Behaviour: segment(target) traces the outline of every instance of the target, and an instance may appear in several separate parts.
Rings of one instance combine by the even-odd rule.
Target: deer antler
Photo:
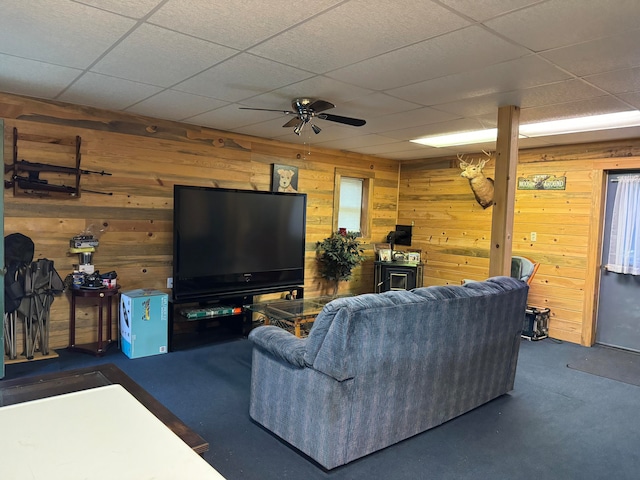
[[[469,163],[464,160],[462,154],[457,154],[457,157],[460,162],[460,165],[459,163],[460,168],[464,170],[468,165],[469,167]]]

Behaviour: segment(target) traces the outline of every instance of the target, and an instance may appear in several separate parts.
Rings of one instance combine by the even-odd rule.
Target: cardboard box
[[[168,349],[168,295],[158,290],[146,289],[138,289],[121,293],[119,310],[121,343],[122,352],[130,358],[136,358],[166,353]]]

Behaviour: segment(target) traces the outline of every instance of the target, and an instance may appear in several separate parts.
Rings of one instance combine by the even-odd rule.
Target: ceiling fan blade
[[[341,116],[337,115],[323,113],[316,116],[321,119],[335,122],[349,125],[354,126],[362,126],[366,124],[365,120],[348,117]]]
[[[293,127],[297,125],[300,121],[297,117],[295,118],[293,118],[283,125],[283,127]]]
[[[299,113],[292,111],[283,110],[267,109],[259,108],[241,107],[237,107],[240,109],[250,110],[263,111],[276,112],[285,114],[290,115],[296,115]]]
[[[335,108],[335,105],[327,101],[321,100],[315,100],[314,102],[310,104],[307,108],[312,111],[316,113],[322,112],[330,109]]]

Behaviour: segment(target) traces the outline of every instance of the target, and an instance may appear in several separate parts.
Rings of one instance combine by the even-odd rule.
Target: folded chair
[[[532,280],[540,265],[538,262],[535,262],[526,257],[520,256],[512,256],[511,263],[511,271],[510,276],[526,282],[527,284],[531,285]],[[462,283],[464,284],[476,281],[475,280],[463,279]]]
[[[24,286],[25,273],[33,259],[34,251],[34,243],[30,238],[20,233],[14,233],[6,236],[4,240],[5,266],[6,271],[5,280],[4,322],[3,323],[6,352],[10,359],[17,359],[17,350],[16,329],[18,310],[25,295]]]
[[[520,279],[530,285],[535,274],[539,268],[540,264],[529,259],[525,257],[519,256],[513,256],[511,263],[511,277]]]
[[[25,356],[29,359],[33,358],[35,352],[38,347],[43,356],[49,354],[50,308],[55,296],[63,292],[64,284],[54,267],[54,262],[47,259],[40,259],[32,264],[26,269],[24,286],[25,294],[18,310],[24,322]]]

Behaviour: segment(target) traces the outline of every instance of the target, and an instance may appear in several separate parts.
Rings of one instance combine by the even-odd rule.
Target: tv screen
[[[306,195],[285,193],[176,185],[174,189],[174,230],[173,295],[175,300],[203,300],[223,294],[234,295],[255,294],[302,286],[304,282],[304,264],[306,221]]]

